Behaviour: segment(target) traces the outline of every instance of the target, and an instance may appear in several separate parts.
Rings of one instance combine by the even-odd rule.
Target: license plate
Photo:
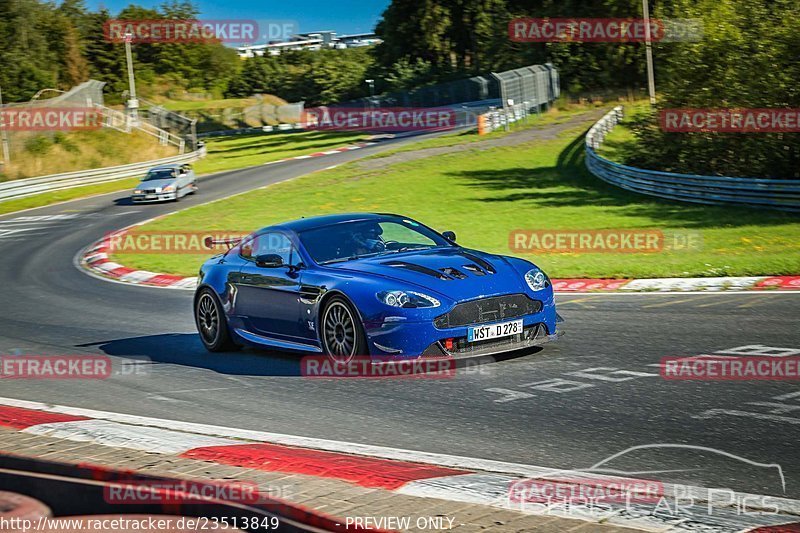
[[[468,342],[472,342],[515,335],[523,333],[523,320],[518,320],[481,326],[468,327]]]
[[[155,199],[158,197],[155,195],[147,195],[146,194],[145,199]]]

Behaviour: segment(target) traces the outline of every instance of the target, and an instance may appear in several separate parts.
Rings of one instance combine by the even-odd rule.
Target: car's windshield
[[[152,170],[148,172],[148,173],[142,181],[151,181],[158,180],[175,178],[175,170],[171,169],[161,169],[157,170]]]
[[[433,231],[410,219],[396,218],[387,218],[355,221],[335,224],[300,232],[299,236],[305,248],[315,262],[323,264],[354,259],[363,257],[389,254],[418,249],[424,249],[451,245],[448,241]]]

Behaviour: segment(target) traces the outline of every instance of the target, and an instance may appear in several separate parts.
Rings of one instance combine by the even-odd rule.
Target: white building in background
[[[309,50],[354,48],[373,45],[382,42],[375,33],[366,33],[337,36],[335,31],[317,31],[292,35],[290,40],[257,45],[241,46],[236,49],[241,58],[248,58],[267,55],[278,55],[285,50]]]

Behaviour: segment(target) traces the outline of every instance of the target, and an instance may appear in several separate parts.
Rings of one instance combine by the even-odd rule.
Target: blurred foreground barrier
[[[622,106],[617,106],[607,114],[590,129],[585,139],[586,166],[594,175],[611,184],[630,191],[668,199],[702,204],[741,205],[754,208],[764,208],[800,212],[800,180],[788,180],[710,176],[672,173],[641,169],[612,162],[598,155],[596,151],[602,144],[606,136],[621,120],[623,112]]]

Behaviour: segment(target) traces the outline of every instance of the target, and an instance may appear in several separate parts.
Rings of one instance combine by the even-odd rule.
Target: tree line
[[[796,0],[671,0],[673,12],[683,16],[703,18],[704,37],[701,41],[679,44],[657,55],[656,81],[658,92],[658,109],[800,109],[800,3]],[[719,133],[713,132],[669,133],[661,130],[655,112],[641,118],[635,123],[636,145],[627,162],[640,167],[676,172],[743,177],[800,178],[800,133]]]
[[[611,0],[599,4],[589,0],[546,1],[514,0],[392,0],[375,29],[384,43],[368,49],[359,49],[286,52],[282,55],[240,60],[232,48],[219,44],[134,44],[134,56],[137,79],[144,95],[182,89],[199,92],[212,92],[216,97],[271,93],[291,101],[305,100],[313,106],[366,96],[370,93],[364,78],[376,79],[375,91],[380,92],[407,89],[469,76],[551,61],[561,70],[566,90],[573,93],[613,88],[641,88],[644,73],[639,45],[628,45],[560,43],[539,44],[513,43],[508,39],[508,20],[520,16],[636,16],[640,0]],[[198,17],[198,8],[188,0],[168,0],[157,8],[146,8],[133,4],[114,14],[103,8],[91,12],[82,0],[63,0],[56,4],[42,0],[2,0],[0,7],[0,83],[10,101],[25,100],[44,87],[65,89],[91,77],[107,82],[108,95],[120,95],[127,86],[123,45],[104,40],[103,25],[111,19],[188,19]]]
[[[241,60],[232,48],[219,44],[135,44],[134,50],[137,80],[143,96],[183,90],[209,92],[218,97],[271,93],[290,101],[305,101],[307,105],[329,104],[366,96],[371,92],[364,79],[374,79],[376,93],[409,89],[479,74],[551,61],[559,70],[563,91],[573,95],[643,91],[646,87],[644,48],[642,43],[517,43],[508,38],[508,22],[516,17],[545,17],[640,18],[641,0],[391,0],[375,30],[383,42],[375,47],[343,50],[299,51]],[[796,0],[649,0],[653,18],[700,18],[704,35],[699,41],[654,43],[659,108],[756,107],[800,108],[800,3]],[[0,0],[0,83],[7,101],[24,101],[43,88],[68,88],[91,77],[107,82],[108,101],[120,101],[127,84],[123,46],[105,41],[102,27],[111,17],[124,19],[197,18],[198,8],[188,0],[168,0],[156,9],[132,5],[113,15],[105,9],[88,10],[82,0],[62,0],[59,4],[41,0]],[[654,112],[636,123],[637,147],[628,157],[631,164],[677,171],[796,178],[800,173],[800,133],[770,134],[665,133],[658,127]]]
[[[183,20],[197,18],[198,10],[191,2],[171,0],[154,9],[131,5],[113,15],[106,9],[88,10],[83,0],[63,0],[58,4],[37,0],[1,0],[0,5],[0,83],[6,101],[25,101],[44,88],[67,89],[90,78],[105,81],[108,101],[121,101],[121,94],[127,87],[127,74],[123,44],[107,42],[103,26],[112,18],[149,20],[166,18]],[[137,84],[145,95],[166,92],[169,88],[196,89],[223,94],[240,67],[236,51],[218,43],[160,43],[134,45]]]

